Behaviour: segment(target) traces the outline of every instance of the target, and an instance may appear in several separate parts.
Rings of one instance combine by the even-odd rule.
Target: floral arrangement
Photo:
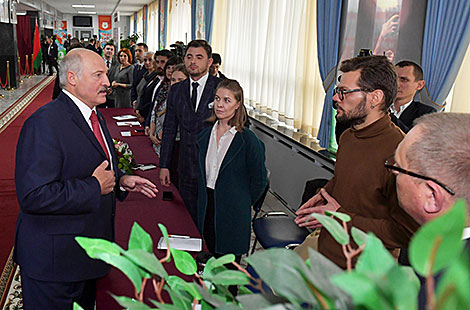
[[[114,146],[117,154],[118,160],[118,168],[122,171],[127,174],[133,174],[133,170],[132,170],[136,165],[135,159],[133,153],[130,148],[128,144],[128,143],[121,141],[122,140],[113,139]]]

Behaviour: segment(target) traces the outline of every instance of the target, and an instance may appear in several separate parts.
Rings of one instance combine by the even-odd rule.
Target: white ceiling
[[[96,11],[96,15],[110,15],[118,4],[117,11],[119,11],[122,16],[130,15],[140,10],[143,6],[152,2],[154,0],[59,0],[43,0],[47,3],[59,11],[65,14],[79,15],[77,11]],[[73,8],[71,4],[94,4],[96,8]]]

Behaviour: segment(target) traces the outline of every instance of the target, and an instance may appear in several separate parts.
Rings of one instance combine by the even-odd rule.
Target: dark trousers
[[[58,310],[73,309],[73,303],[77,302],[80,306],[86,310],[90,310],[94,309],[96,297],[96,279],[77,282],[58,282],[42,281],[30,278],[22,272],[20,270],[21,276],[22,292],[24,309],[27,310],[39,309]]]
[[[197,183],[197,179],[192,179],[183,177],[180,175],[178,187],[179,192],[187,208],[190,213],[194,223],[197,223],[197,198],[198,192],[197,187],[198,187]]]
[[[49,61],[48,67],[49,65],[49,75],[53,75],[53,71],[52,68],[54,67],[58,75],[59,70],[57,60],[51,59]]]

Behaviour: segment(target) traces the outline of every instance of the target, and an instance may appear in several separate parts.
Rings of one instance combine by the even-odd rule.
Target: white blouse
[[[221,137],[217,147],[217,132],[218,120],[214,125],[211,131],[208,148],[206,156],[206,186],[212,189],[215,189],[215,186],[221,165],[226,154],[237,132],[235,127],[232,127]]]

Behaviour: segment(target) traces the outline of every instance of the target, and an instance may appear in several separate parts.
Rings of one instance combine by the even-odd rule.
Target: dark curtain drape
[[[21,65],[21,69],[19,69],[21,75],[23,74],[26,66],[26,55],[28,55],[29,66],[31,66],[32,44],[32,37],[30,15],[26,15],[24,16],[17,16],[17,27],[16,25],[17,33],[17,39],[18,55],[20,58]]]

